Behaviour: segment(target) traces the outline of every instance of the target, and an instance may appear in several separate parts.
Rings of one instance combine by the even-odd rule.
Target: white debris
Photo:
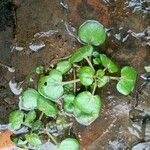
[[[133,135],[139,138],[140,138],[139,131],[135,129],[132,127],[128,127],[129,132]]]
[[[8,71],[12,72],[11,73],[15,72],[15,67],[7,67]]]
[[[145,143],[140,143],[136,145],[131,149],[133,150],[150,150],[150,142],[143,142]]]
[[[56,33],[58,33],[58,30],[50,30],[46,32],[40,32],[35,34],[34,37],[39,37],[37,38],[45,37],[49,37]]]
[[[121,40],[121,34],[119,33],[120,34],[115,34],[114,36],[117,40]]]
[[[44,43],[40,43],[34,44],[31,43],[29,47],[32,51],[36,52],[45,47],[45,44]]]
[[[130,110],[129,106],[127,104],[123,103],[118,105],[117,105],[113,108],[113,112],[114,112],[116,116],[121,115],[127,114],[128,115]]]
[[[9,82],[9,86],[12,92],[16,95],[20,95],[23,89],[18,85],[19,84],[14,81],[14,80],[10,80]]]
[[[57,146],[52,143],[49,141],[39,147],[38,150],[57,150]]]
[[[17,46],[13,48],[18,51],[21,51],[25,48]]]
[[[118,140],[114,140],[116,141],[109,141],[109,146],[108,147],[113,150],[114,150],[123,149],[121,150],[125,149],[125,146],[123,142]]]

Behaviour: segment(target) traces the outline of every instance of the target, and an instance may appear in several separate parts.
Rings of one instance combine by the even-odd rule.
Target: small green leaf
[[[68,138],[64,140],[63,140],[58,147],[58,150],[79,150],[80,147],[79,143],[76,139],[72,138]]]
[[[30,111],[27,115],[25,119],[24,124],[28,126],[31,126],[34,121],[36,117],[36,112],[34,111]]]
[[[42,66],[40,66],[36,68],[36,73],[39,74],[43,74],[44,72],[44,67]]]
[[[49,100],[55,101],[63,95],[64,91],[62,84],[62,75],[60,71],[54,69],[52,70],[51,70],[49,75],[47,76],[41,77],[39,81],[38,88],[39,93],[46,98],[51,99]]]
[[[28,89],[23,92],[22,96],[21,100],[22,98],[22,105],[23,109],[28,110],[32,110],[36,108],[37,106],[37,100],[40,95],[35,89],[28,88]]]
[[[88,86],[92,84],[94,79],[93,80],[94,73],[93,69],[91,67],[87,66],[83,67],[80,69],[79,75],[80,79],[80,80],[83,85]]]
[[[11,112],[9,116],[9,124],[12,130],[18,130],[21,126],[22,122],[23,124],[24,113],[23,112],[19,110],[14,110],[16,111]]]
[[[39,110],[43,112],[46,116],[53,117],[55,117],[58,112],[58,109],[54,103],[48,100],[41,96],[38,98],[38,105],[37,106]]]
[[[27,142],[31,145],[37,147],[39,147],[42,143],[38,135],[39,134],[32,133],[30,134],[26,134],[25,137]]]
[[[103,77],[105,73],[104,70],[100,69],[98,71],[97,69],[96,76],[99,78]]]
[[[95,65],[99,65],[101,62],[100,58],[95,58],[94,57],[93,62]]]
[[[108,70],[110,73],[114,73],[118,71],[118,69],[117,65],[113,62],[104,54],[100,54],[101,61],[103,66],[108,69]]]
[[[106,83],[110,82],[109,81],[109,77],[108,76],[104,76],[100,78],[99,77],[97,84],[98,87],[100,88],[106,85]]]
[[[79,123],[87,126],[89,125],[98,118],[100,112],[101,106],[101,100],[99,96],[97,95],[93,95],[89,92],[87,91],[86,91],[79,93],[76,97],[74,103],[74,114],[76,119]]]
[[[106,38],[106,33],[104,28],[102,24],[101,25],[98,21],[92,20],[88,20],[82,24],[79,29],[79,37],[81,40],[82,41],[88,44],[94,45],[95,46],[99,46],[99,45],[104,43]]]
[[[126,66],[122,68],[121,73],[121,77],[117,85],[117,89],[120,93],[124,95],[128,95],[133,91],[135,84],[137,76],[137,73],[134,68],[127,66]]]
[[[93,57],[98,58],[100,55],[100,53],[96,51],[95,50],[92,54]]]
[[[58,63],[56,69],[62,73],[63,74],[67,73],[71,68],[71,63],[68,61],[62,61]]]
[[[73,101],[74,103],[75,96],[72,94],[67,94],[69,95],[65,96],[64,101],[64,110],[69,113],[72,113],[74,108]]]
[[[36,120],[32,125],[32,131],[35,131],[41,129],[43,126],[43,124],[41,120]]]
[[[71,56],[70,61],[72,64],[76,62],[80,62],[82,60],[86,57],[88,56],[92,56],[93,51],[93,47],[89,45],[85,45],[87,46],[84,46],[80,48]]]

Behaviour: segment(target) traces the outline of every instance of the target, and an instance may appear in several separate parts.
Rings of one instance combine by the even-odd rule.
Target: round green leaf
[[[36,108],[37,106],[37,100],[40,95],[35,89],[34,89],[28,88],[30,89],[25,90],[22,95],[21,100],[22,98],[22,108],[26,110],[32,110]]]
[[[36,117],[36,112],[34,111],[30,111],[27,115],[25,119],[24,124],[28,126],[31,126],[34,121]]]
[[[104,54],[100,54],[100,58],[103,66],[108,69],[108,70],[110,73],[114,73],[118,71],[118,69],[117,65],[113,62]]]
[[[98,71],[97,69],[96,76],[99,78],[103,77],[105,73],[104,70],[100,69]]]
[[[104,76],[100,78],[99,77],[97,84],[98,87],[100,88],[106,85],[106,83],[110,82],[109,81],[109,77],[108,76]]]
[[[79,123],[87,126],[91,124],[99,115],[99,114],[101,107],[101,100],[99,96],[97,95],[93,95],[89,92],[87,91],[85,91],[80,93],[76,96],[74,104],[74,114],[76,119]]]
[[[129,95],[133,90],[136,82],[137,74],[137,73],[134,68],[127,66],[126,66],[122,68],[121,73],[121,77],[117,85],[117,89],[121,94],[125,95]]]
[[[91,45],[87,45],[85,46],[84,46],[80,48],[72,55],[70,59],[70,63],[80,62],[82,60],[84,60],[82,59],[88,56],[92,56],[93,51],[93,47]]]
[[[51,70],[49,75],[48,76],[44,76],[40,78],[38,86],[38,90],[40,94],[46,98],[51,99],[49,100],[55,101],[63,95],[64,90],[62,84],[62,75],[60,71],[54,69],[52,70]]]
[[[76,139],[72,138],[68,138],[64,140],[63,140],[58,147],[58,150],[79,150],[80,147],[79,143]]]
[[[31,145],[37,147],[39,147],[42,143],[38,135],[39,134],[32,133],[30,134],[26,134],[25,137],[27,142]]]
[[[62,61],[58,63],[56,69],[62,73],[63,74],[67,73],[71,68],[71,63],[68,61]]]
[[[9,124],[12,130],[18,130],[21,126],[22,122],[23,124],[24,113],[23,112],[19,110],[14,110],[16,111],[11,112],[9,116]]]
[[[104,28],[102,24],[101,25],[98,21],[92,20],[88,20],[82,24],[79,29],[79,37],[81,40],[82,41],[88,44],[94,45],[95,46],[99,46],[99,45],[104,43],[106,38],[106,33]]]
[[[38,103],[37,108],[44,113],[46,114],[44,115],[51,117],[55,117],[58,112],[58,109],[54,103],[48,100],[41,96],[38,98]]]
[[[80,70],[79,74],[80,80],[83,85],[88,86],[92,84],[93,82],[93,80],[94,72],[92,68],[88,66],[84,66],[86,67],[82,67]]]

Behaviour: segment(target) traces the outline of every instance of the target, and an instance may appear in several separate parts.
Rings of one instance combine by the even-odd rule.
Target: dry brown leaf
[[[10,137],[12,134],[13,133],[9,130],[7,130],[3,132],[0,132],[0,150],[22,150],[24,149],[17,148],[13,142],[11,141]]]

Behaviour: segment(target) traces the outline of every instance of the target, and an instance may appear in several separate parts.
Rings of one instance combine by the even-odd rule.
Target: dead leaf
[[[15,144],[11,141],[10,137],[12,134],[13,133],[9,130],[7,130],[3,132],[0,132],[0,150],[24,150],[22,149],[21,149],[15,146]]]

